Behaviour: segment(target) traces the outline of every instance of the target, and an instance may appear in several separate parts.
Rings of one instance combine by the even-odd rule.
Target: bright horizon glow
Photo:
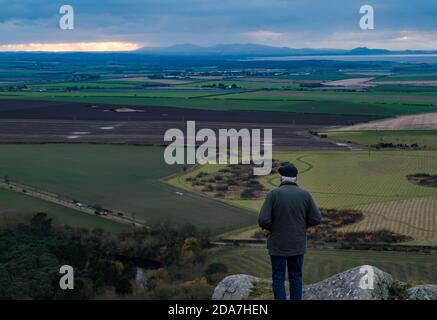
[[[138,43],[126,42],[121,42],[113,41],[111,42],[83,42],[61,43],[32,43],[12,44],[8,44],[0,45],[0,51],[7,52],[99,52],[122,51],[131,51],[139,49],[141,47]]]

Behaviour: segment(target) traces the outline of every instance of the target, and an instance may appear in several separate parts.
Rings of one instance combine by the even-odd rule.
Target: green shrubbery
[[[164,298],[174,299],[209,298],[213,288],[206,277],[211,275],[211,269],[205,275],[206,250],[209,246],[208,235],[189,225],[176,227],[166,224],[155,225],[149,229],[137,229],[117,235],[109,234],[100,230],[74,229],[70,227],[54,227],[50,218],[44,213],[38,213],[27,223],[0,230],[0,299],[87,299],[101,297],[117,298],[121,295],[137,298],[157,299]],[[59,285],[59,270],[62,265],[70,265],[74,268],[75,286],[74,290],[60,290]],[[137,265],[145,269],[142,281],[135,282]]]

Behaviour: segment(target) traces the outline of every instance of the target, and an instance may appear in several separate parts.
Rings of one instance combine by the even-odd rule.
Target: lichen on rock
[[[334,275],[326,279],[308,286],[304,287],[304,299],[307,300],[437,300],[437,285],[423,285],[409,288],[406,283],[396,280],[389,274],[373,266],[366,265],[353,268]],[[268,299],[272,299],[271,290],[271,281],[247,275],[240,275],[229,276],[222,280],[217,286],[211,299],[218,300]]]

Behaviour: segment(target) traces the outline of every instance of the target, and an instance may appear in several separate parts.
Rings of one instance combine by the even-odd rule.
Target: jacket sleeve
[[[272,192],[269,192],[266,197],[265,199],[258,218],[258,223],[261,228],[266,230],[270,230],[271,226],[272,215],[273,203],[273,197]]]
[[[321,222],[321,215],[320,211],[317,207],[311,195],[312,194],[309,194],[307,211],[306,214],[306,226],[307,228],[315,226],[320,224]]]

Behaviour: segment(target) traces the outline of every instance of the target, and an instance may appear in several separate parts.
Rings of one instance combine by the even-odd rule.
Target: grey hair
[[[281,181],[284,182],[295,183],[297,181],[297,177],[286,177],[281,175]]]

